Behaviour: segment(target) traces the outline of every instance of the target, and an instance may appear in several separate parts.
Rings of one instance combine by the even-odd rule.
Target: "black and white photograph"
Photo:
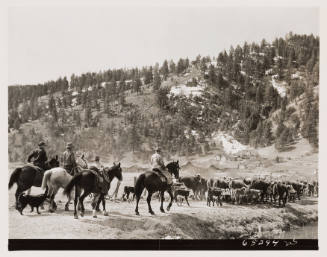
[[[8,90],[8,150],[8,164],[3,177],[7,186],[8,238],[8,250],[225,250],[293,250],[318,250],[319,159],[324,157],[319,155],[320,29],[320,6],[237,6],[170,4],[127,4],[99,5],[85,4],[60,5],[20,4],[8,6],[8,81],[3,90]]]

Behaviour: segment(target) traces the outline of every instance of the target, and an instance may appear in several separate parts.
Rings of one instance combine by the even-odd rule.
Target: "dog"
[[[41,214],[38,209],[41,204],[46,200],[48,192],[48,187],[46,187],[44,194],[36,195],[35,196],[31,195],[27,195],[24,193],[20,194],[20,195],[18,198],[19,205],[18,210],[19,211],[21,215],[23,215],[23,211],[26,206],[29,205],[31,206],[31,212],[35,211],[34,210],[34,207],[36,207],[38,215],[39,214]]]
[[[124,188],[124,192],[122,196],[122,198],[125,202],[127,197],[128,202],[129,200],[129,195],[132,194],[133,194],[133,199],[132,199],[134,202],[135,194],[135,188],[130,186],[125,186]]]

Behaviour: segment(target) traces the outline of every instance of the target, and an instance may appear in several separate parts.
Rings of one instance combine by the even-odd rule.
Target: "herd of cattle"
[[[265,202],[276,203],[278,200],[278,205],[284,207],[287,201],[295,201],[296,199],[300,200],[301,196],[318,196],[318,182],[316,181],[311,182],[303,181],[269,181],[265,179],[237,178],[234,179],[227,177],[216,179],[212,178],[208,180],[199,176],[188,176],[184,177],[180,177],[177,182],[173,184],[174,199],[177,203],[181,203],[184,199],[189,206],[188,198],[191,191],[194,192],[192,196],[194,200],[207,200],[207,205],[211,207],[211,203],[214,205],[221,206],[223,201],[238,204],[253,204],[261,202]],[[131,193],[134,193],[133,187],[125,187],[123,198]]]

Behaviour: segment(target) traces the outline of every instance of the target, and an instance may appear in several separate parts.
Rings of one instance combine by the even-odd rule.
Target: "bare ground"
[[[264,237],[269,238],[282,236],[283,231],[289,228],[293,229],[317,221],[318,217],[317,198],[306,198],[295,203],[288,203],[285,209],[268,204],[248,205],[239,205],[225,204],[221,207],[207,207],[205,201],[190,201],[191,207],[185,205],[179,206],[174,203],[169,213],[160,213],[159,208],[159,203],[157,199],[152,199],[152,208],[157,215],[153,216],[148,213],[146,200],[141,200],[139,208],[141,216],[134,215],[135,202],[106,201],[109,216],[104,216],[99,212],[97,218],[92,218],[90,199],[86,199],[86,213],[84,217],[77,220],[73,219],[73,204],[70,204],[70,212],[63,211],[66,199],[60,190],[56,198],[58,206],[57,213],[49,213],[47,203],[39,216],[36,212],[30,214],[28,206],[24,211],[23,217],[14,208],[14,194],[16,185],[9,191],[9,238],[64,238],[78,239],[82,238],[95,239],[159,239],[166,238],[199,239],[223,239]],[[135,173],[124,174],[124,181],[118,196],[121,197],[124,184],[132,184]],[[42,189],[32,187],[32,194],[42,193]],[[166,200],[163,206],[169,205]]]

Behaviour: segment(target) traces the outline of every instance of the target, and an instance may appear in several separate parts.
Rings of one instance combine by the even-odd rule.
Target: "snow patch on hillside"
[[[291,75],[291,78],[294,79],[302,79],[303,77],[298,73],[300,72],[296,72],[296,73]]]
[[[227,154],[234,154],[244,150],[248,150],[251,148],[247,146],[242,144],[235,139],[231,136],[225,133],[221,132],[215,132],[212,136],[212,137],[216,144],[217,143],[218,143],[222,145],[224,150]]]
[[[170,94],[175,95],[185,95],[186,97],[190,97],[190,95],[195,96],[201,96],[202,94],[203,88],[199,85],[198,85],[195,87],[189,87],[183,84],[181,84],[177,86],[173,86],[170,91]]]
[[[286,89],[283,85],[283,83],[280,83],[276,82],[275,78],[272,75],[272,85],[278,92],[281,97],[285,97],[286,95]]]

